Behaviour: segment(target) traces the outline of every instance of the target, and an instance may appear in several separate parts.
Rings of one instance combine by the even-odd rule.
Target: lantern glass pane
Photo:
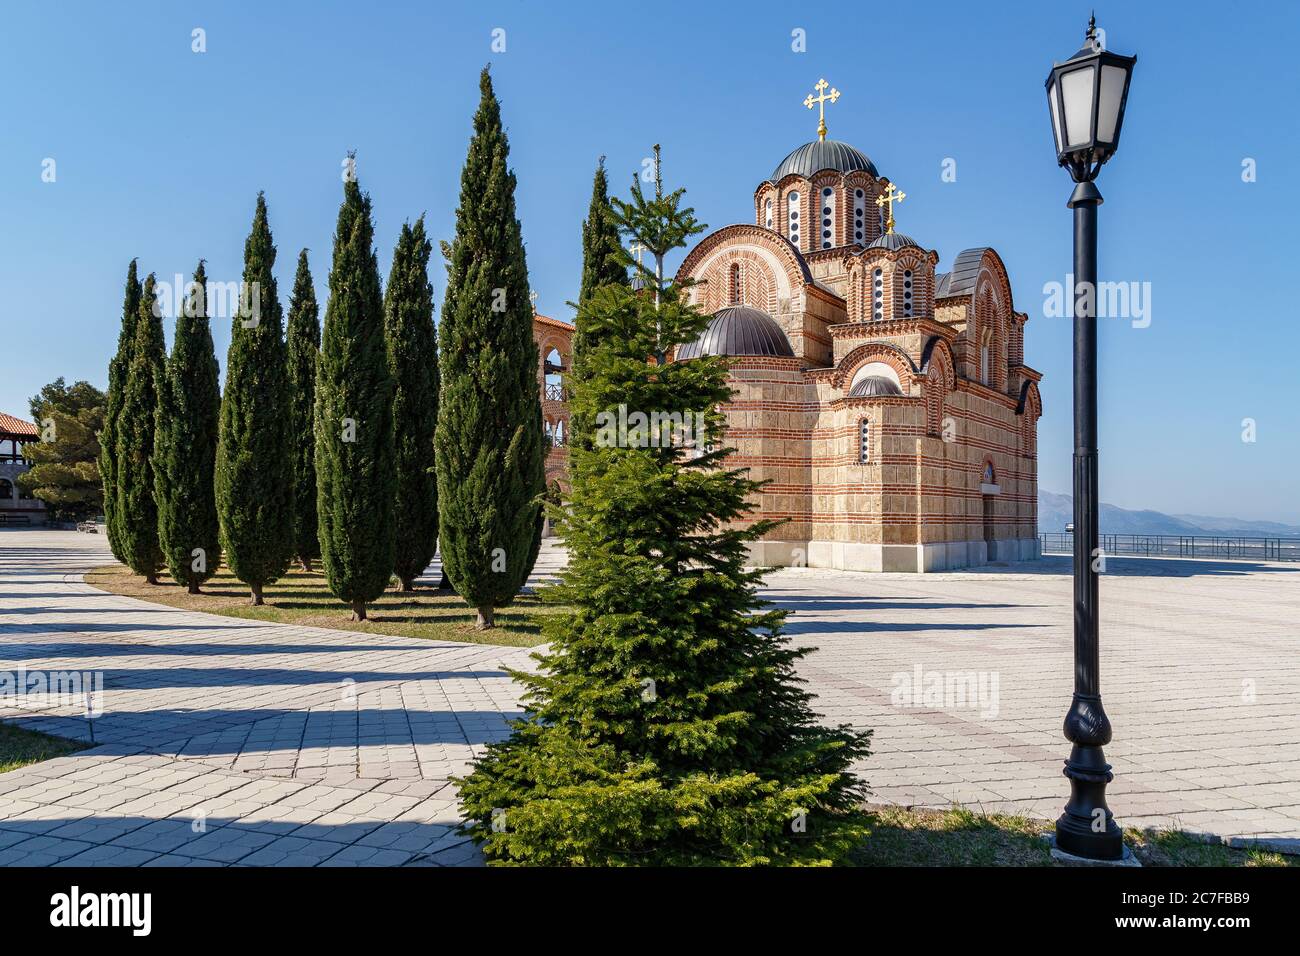
[[[1095,65],[1090,64],[1086,67],[1063,74],[1060,80],[1063,94],[1065,118],[1065,134],[1067,149],[1089,145],[1092,139],[1091,125],[1094,89]]]
[[[1059,113],[1059,108],[1056,83],[1053,80],[1048,89],[1048,95],[1056,147],[1057,152],[1060,153],[1063,149],[1063,145]]]
[[[1127,72],[1123,68],[1112,65],[1105,65],[1101,67],[1100,99],[1098,113],[1098,121],[1097,139],[1105,143],[1113,143],[1118,126],[1121,104]]]

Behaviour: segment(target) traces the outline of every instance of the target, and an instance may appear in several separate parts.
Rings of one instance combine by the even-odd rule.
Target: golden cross
[[[906,198],[906,194],[897,190],[893,183],[888,183],[887,191],[876,197],[875,201],[878,207],[887,207],[886,234],[892,234],[895,223],[892,211],[893,203],[900,203]]]
[[[530,302],[535,315],[537,312],[537,305],[536,305],[539,295],[536,291],[530,291],[529,296]]]
[[[647,247],[638,241],[631,244],[629,248],[629,253],[634,253],[636,256],[636,260],[639,266],[642,262],[642,255]]]
[[[827,101],[834,103],[840,95],[840,91],[832,87],[828,96],[825,92],[829,85],[823,77],[814,86],[819,95],[815,98],[811,93],[805,98],[804,105],[810,110],[816,105],[819,109],[819,123],[818,134],[820,140],[825,140],[827,130],[824,118],[824,105]]]

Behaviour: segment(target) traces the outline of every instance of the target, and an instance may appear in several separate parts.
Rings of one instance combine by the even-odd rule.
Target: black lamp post
[[[1074,525],[1073,546],[1075,689],[1064,723],[1064,735],[1073,745],[1063,773],[1070,779],[1071,796],[1056,826],[1056,847],[1070,854],[1096,860],[1121,860],[1123,853],[1122,835],[1105,800],[1105,786],[1114,778],[1102,749],[1111,739],[1111,726],[1102,706],[1099,679],[1098,575],[1094,562],[1098,557],[1097,348],[1096,302],[1097,208],[1103,200],[1093,180],[1118,147],[1130,78],[1136,59],[1104,51],[1091,18],[1084,47],[1065,62],[1053,66],[1046,85],[1059,165],[1066,167],[1077,185],[1067,206],[1074,211],[1074,456],[1073,485]]]

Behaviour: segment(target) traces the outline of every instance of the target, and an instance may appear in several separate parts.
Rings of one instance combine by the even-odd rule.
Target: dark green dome
[[[774,184],[786,175],[794,174],[809,178],[818,172],[829,169],[844,173],[860,170],[866,171],[873,176],[878,176],[877,168],[865,154],[845,142],[833,140],[817,140],[803,145],[793,151],[777,166],[770,179]]]

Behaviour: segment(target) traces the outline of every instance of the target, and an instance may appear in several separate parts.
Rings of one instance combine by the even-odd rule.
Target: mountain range
[[[1300,526],[1268,521],[1254,521],[1236,518],[1185,514],[1172,515],[1152,510],[1130,510],[1102,502],[1099,518],[1100,532],[1106,534],[1227,535],[1280,537],[1300,537]],[[1073,504],[1071,495],[1057,494],[1040,489],[1038,495],[1038,527],[1040,532],[1064,531],[1073,518]]]

